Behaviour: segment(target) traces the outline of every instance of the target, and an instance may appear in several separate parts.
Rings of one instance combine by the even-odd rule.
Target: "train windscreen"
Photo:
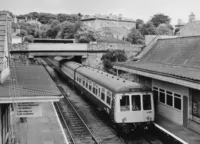
[[[129,99],[129,95],[123,95],[120,101],[120,110],[123,111],[130,111],[130,104]]]
[[[145,95],[143,95],[143,109],[146,110],[151,110],[151,95],[147,94]]]
[[[141,110],[141,102],[140,95],[132,95],[132,111],[137,111]]]

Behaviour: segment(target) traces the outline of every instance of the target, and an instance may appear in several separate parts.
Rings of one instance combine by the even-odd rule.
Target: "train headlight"
[[[148,120],[146,121],[151,121],[153,119],[149,116],[145,118]]]
[[[125,116],[122,120],[123,123],[128,120],[127,119]]]

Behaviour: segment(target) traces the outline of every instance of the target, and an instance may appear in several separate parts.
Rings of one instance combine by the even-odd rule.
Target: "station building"
[[[152,88],[154,95],[155,102],[156,114],[161,116],[177,124],[193,130],[200,133],[200,44],[200,36],[191,36],[189,37],[180,37],[168,39],[160,39],[137,61],[133,61],[118,63],[114,63],[114,68],[119,71],[123,71],[128,72],[133,74],[136,82],[142,83]]]
[[[12,46],[11,41],[12,41],[11,34],[11,25],[13,20],[7,13],[1,12],[0,15],[0,144],[4,144],[11,143],[13,135],[11,113],[17,114],[13,106],[22,103],[33,103],[50,102],[59,101],[63,97],[60,92],[58,88],[53,81],[46,71],[44,67],[40,65],[12,65],[10,51]]]

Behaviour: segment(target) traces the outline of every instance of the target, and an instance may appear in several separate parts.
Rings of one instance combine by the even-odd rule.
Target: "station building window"
[[[181,110],[181,95],[174,93],[174,108]]]
[[[196,117],[200,118],[200,99],[199,94],[200,96],[200,91],[198,90],[192,90],[192,115],[194,115]]]
[[[141,100],[140,95],[133,95],[131,96],[132,98],[132,111],[137,111],[141,110]]]
[[[153,91],[155,99],[158,95],[158,101],[166,105],[176,109],[181,110],[182,108],[182,96],[179,94],[168,91],[169,90],[165,91],[164,89],[160,89],[156,87],[153,87]]]
[[[123,95],[120,101],[120,110],[123,111],[130,111],[130,104],[129,99],[129,95]]]
[[[105,88],[101,88],[101,98],[104,102],[105,98]]]
[[[158,101],[158,88],[157,87],[153,87],[153,91],[154,101]]]
[[[163,103],[165,103],[165,90],[161,89],[160,88],[160,93],[159,93],[160,95],[159,99],[160,97],[160,102]]]
[[[167,101],[166,99],[167,103],[166,101],[167,105],[172,106],[173,106],[173,96],[172,92],[168,91],[167,90],[166,95]]]

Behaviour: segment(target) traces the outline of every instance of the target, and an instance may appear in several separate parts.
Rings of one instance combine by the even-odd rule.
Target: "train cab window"
[[[105,98],[105,89],[103,88],[101,88],[101,98],[104,102]]]
[[[151,110],[151,95],[147,94],[145,95],[143,95],[143,110]]]
[[[92,88],[92,83],[93,82],[89,81],[89,89],[91,92]]]
[[[111,103],[111,97],[112,95],[110,91],[107,91],[107,97],[106,101],[109,106]]]
[[[129,99],[129,95],[123,95],[120,101],[120,110],[123,111],[130,111],[130,104]]]
[[[165,104],[165,90],[161,89],[160,90],[160,102]]]
[[[131,99],[132,97],[132,111],[137,111],[141,110],[141,102],[140,95],[132,95]]]

